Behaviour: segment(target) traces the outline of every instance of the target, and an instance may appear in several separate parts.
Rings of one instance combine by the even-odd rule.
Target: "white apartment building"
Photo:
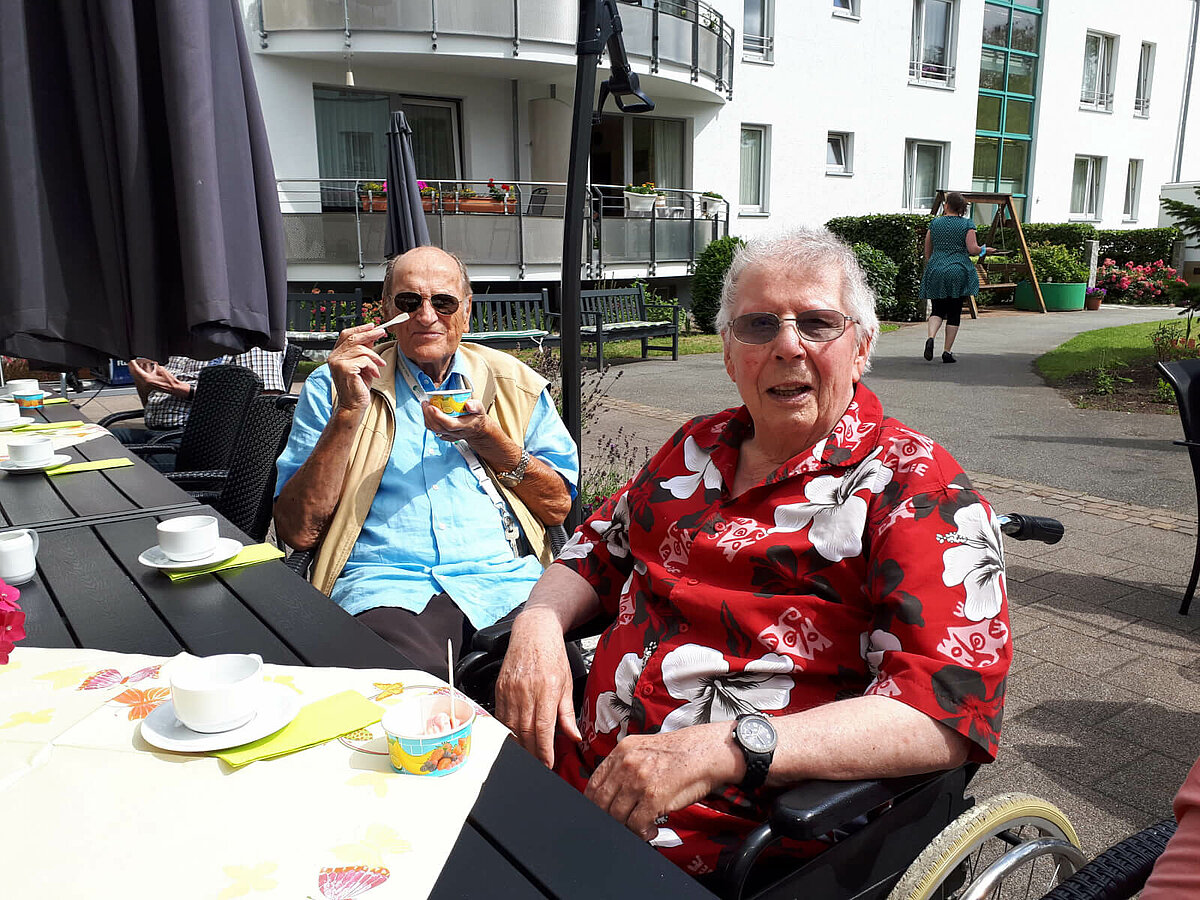
[[[1155,227],[1162,183],[1200,179],[1200,101],[1193,76],[1198,0],[1155,0],[1132,13],[1130,0],[624,0],[619,4],[627,49],[655,110],[644,116],[621,115],[612,107],[593,135],[584,254],[586,279],[640,278],[683,285],[702,246],[724,232],[747,236],[842,215],[927,210],[937,188],[1010,192],[1026,221],[1088,221],[1104,228]],[[576,0],[243,0],[248,36],[275,163],[289,244],[289,280],[299,288],[379,284],[385,218],[361,195],[364,182],[385,180],[388,115],[403,108],[412,126],[419,175],[442,192],[426,212],[433,240],[462,256],[477,280],[551,285],[558,280],[575,60]],[[666,195],[651,214],[629,210],[620,188],[653,181]],[[489,211],[467,211],[464,187],[486,196],[488,179],[509,187],[508,202]],[[703,191],[716,191],[730,202],[714,209],[699,202]]]

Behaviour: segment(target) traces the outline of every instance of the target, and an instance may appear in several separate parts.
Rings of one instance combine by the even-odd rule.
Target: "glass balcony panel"
[[[680,218],[676,219],[667,218],[655,220],[655,255],[658,262],[670,261],[675,262],[686,262],[689,258],[688,232],[691,227],[691,219]]]
[[[419,32],[433,32],[432,6],[429,0],[347,0],[347,5],[351,30],[369,30]]]
[[[561,263],[563,242],[563,220],[544,217],[526,217],[523,221],[525,240],[525,262],[530,265],[549,265]]]
[[[574,43],[577,37],[578,4],[564,3],[559,0],[519,0],[518,7],[521,39],[530,40],[542,40],[563,43]],[[623,24],[625,13],[623,8],[621,12]],[[645,33],[650,34],[648,25]]]
[[[618,9],[622,21],[623,35],[627,52],[636,56],[650,57],[652,53],[652,35],[653,31],[652,10],[644,8],[622,5]],[[579,4],[573,4],[577,8]]]
[[[279,29],[344,29],[344,10],[342,0],[261,0],[264,28],[268,31]]]
[[[647,218],[604,218],[600,241],[600,254],[604,265],[625,262],[648,262],[650,258],[650,230],[651,220]]]
[[[519,257],[517,221],[516,216],[449,215],[444,217],[443,248],[457,255],[467,266],[483,264],[515,264]]]
[[[720,43],[717,34],[702,27],[698,33],[698,67],[701,72],[711,77],[716,77],[718,54],[720,50]]]
[[[466,3],[461,0],[436,0],[437,18],[437,32],[444,34],[454,34],[495,37],[510,37],[514,34],[513,9],[511,2]]]
[[[660,59],[676,64],[690,67],[692,59],[692,26],[689,21],[666,15],[659,15],[659,53]]]

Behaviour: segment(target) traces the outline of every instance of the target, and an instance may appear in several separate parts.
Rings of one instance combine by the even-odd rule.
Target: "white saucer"
[[[21,416],[17,421],[7,424],[0,424],[0,431],[7,431],[37,421],[34,417]]]
[[[56,454],[48,460],[34,465],[18,465],[9,460],[0,461],[0,470],[16,474],[22,474],[40,472],[71,462],[71,456],[64,454]]]
[[[212,553],[199,559],[186,561],[173,561],[156,545],[143,552],[138,559],[139,564],[166,571],[184,570],[198,568],[227,561],[232,558],[243,549],[243,544],[235,539],[219,538],[216,547]]]
[[[140,735],[147,743],[164,750],[199,753],[236,747],[270,735],[287,725],[296,717],[301,707],[300,697],[293,688],[283,685],[263,682],[256,715],[247,724],[225,732],[209,734],[192,731],[176,719],[173,703],[169,701],[160,705],[143,720],[140,727]]]

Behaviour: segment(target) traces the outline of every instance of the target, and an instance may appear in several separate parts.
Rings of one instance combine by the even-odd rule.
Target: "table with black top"
[[[138,564],[137,556],[157,543],[155,526],[161,519],[183,514],[216,514],[222,536],[249,542],[247,537],[210,508],[197,503],[140,460],[133,467],[49,478],[44,475],[0,476],[0,510],[9,524],[33,524],[40,538],[37,576],[20,587],[20,604],[26,615],[24,646],[99,649],[167,657],[184,650],[197,655],[255,651],[267,662],[288,665],[399,669],[414,668],[405,656],[277,560],[174,582],[157,570]],[[563,898],[567,900],[604,900],[621,895],[711,898],[711,894],[543,766],[511,740],[500,753],[430,897],[435,898]],[[118,443],[105,437],[70,449],[72,457],[92,459],[123,455]],[[66,422],[79,414],[65,405],[49,407],[45,419]]]
[[[51,477],[43,473],[23,474],[0,473],[0,527],[34,527],[61,522],[120,517],[152,510],[168,510],[196,506],[197,501],[111,437],[101,437],[62,450],[74,463],[120,457],[134,459],[132,466]],[[70,404],[57,404],[38,410],[23,410],[23,415],[33,414],[41,422],[87,421],[87,415]]]

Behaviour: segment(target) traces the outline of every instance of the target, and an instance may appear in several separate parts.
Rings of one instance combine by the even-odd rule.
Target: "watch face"
[[[775,748],[776,736],[773,728],[762,717],[752,716],[741,720],[737,727],[738,737],[742,745],[753,752],[767,752]]]

